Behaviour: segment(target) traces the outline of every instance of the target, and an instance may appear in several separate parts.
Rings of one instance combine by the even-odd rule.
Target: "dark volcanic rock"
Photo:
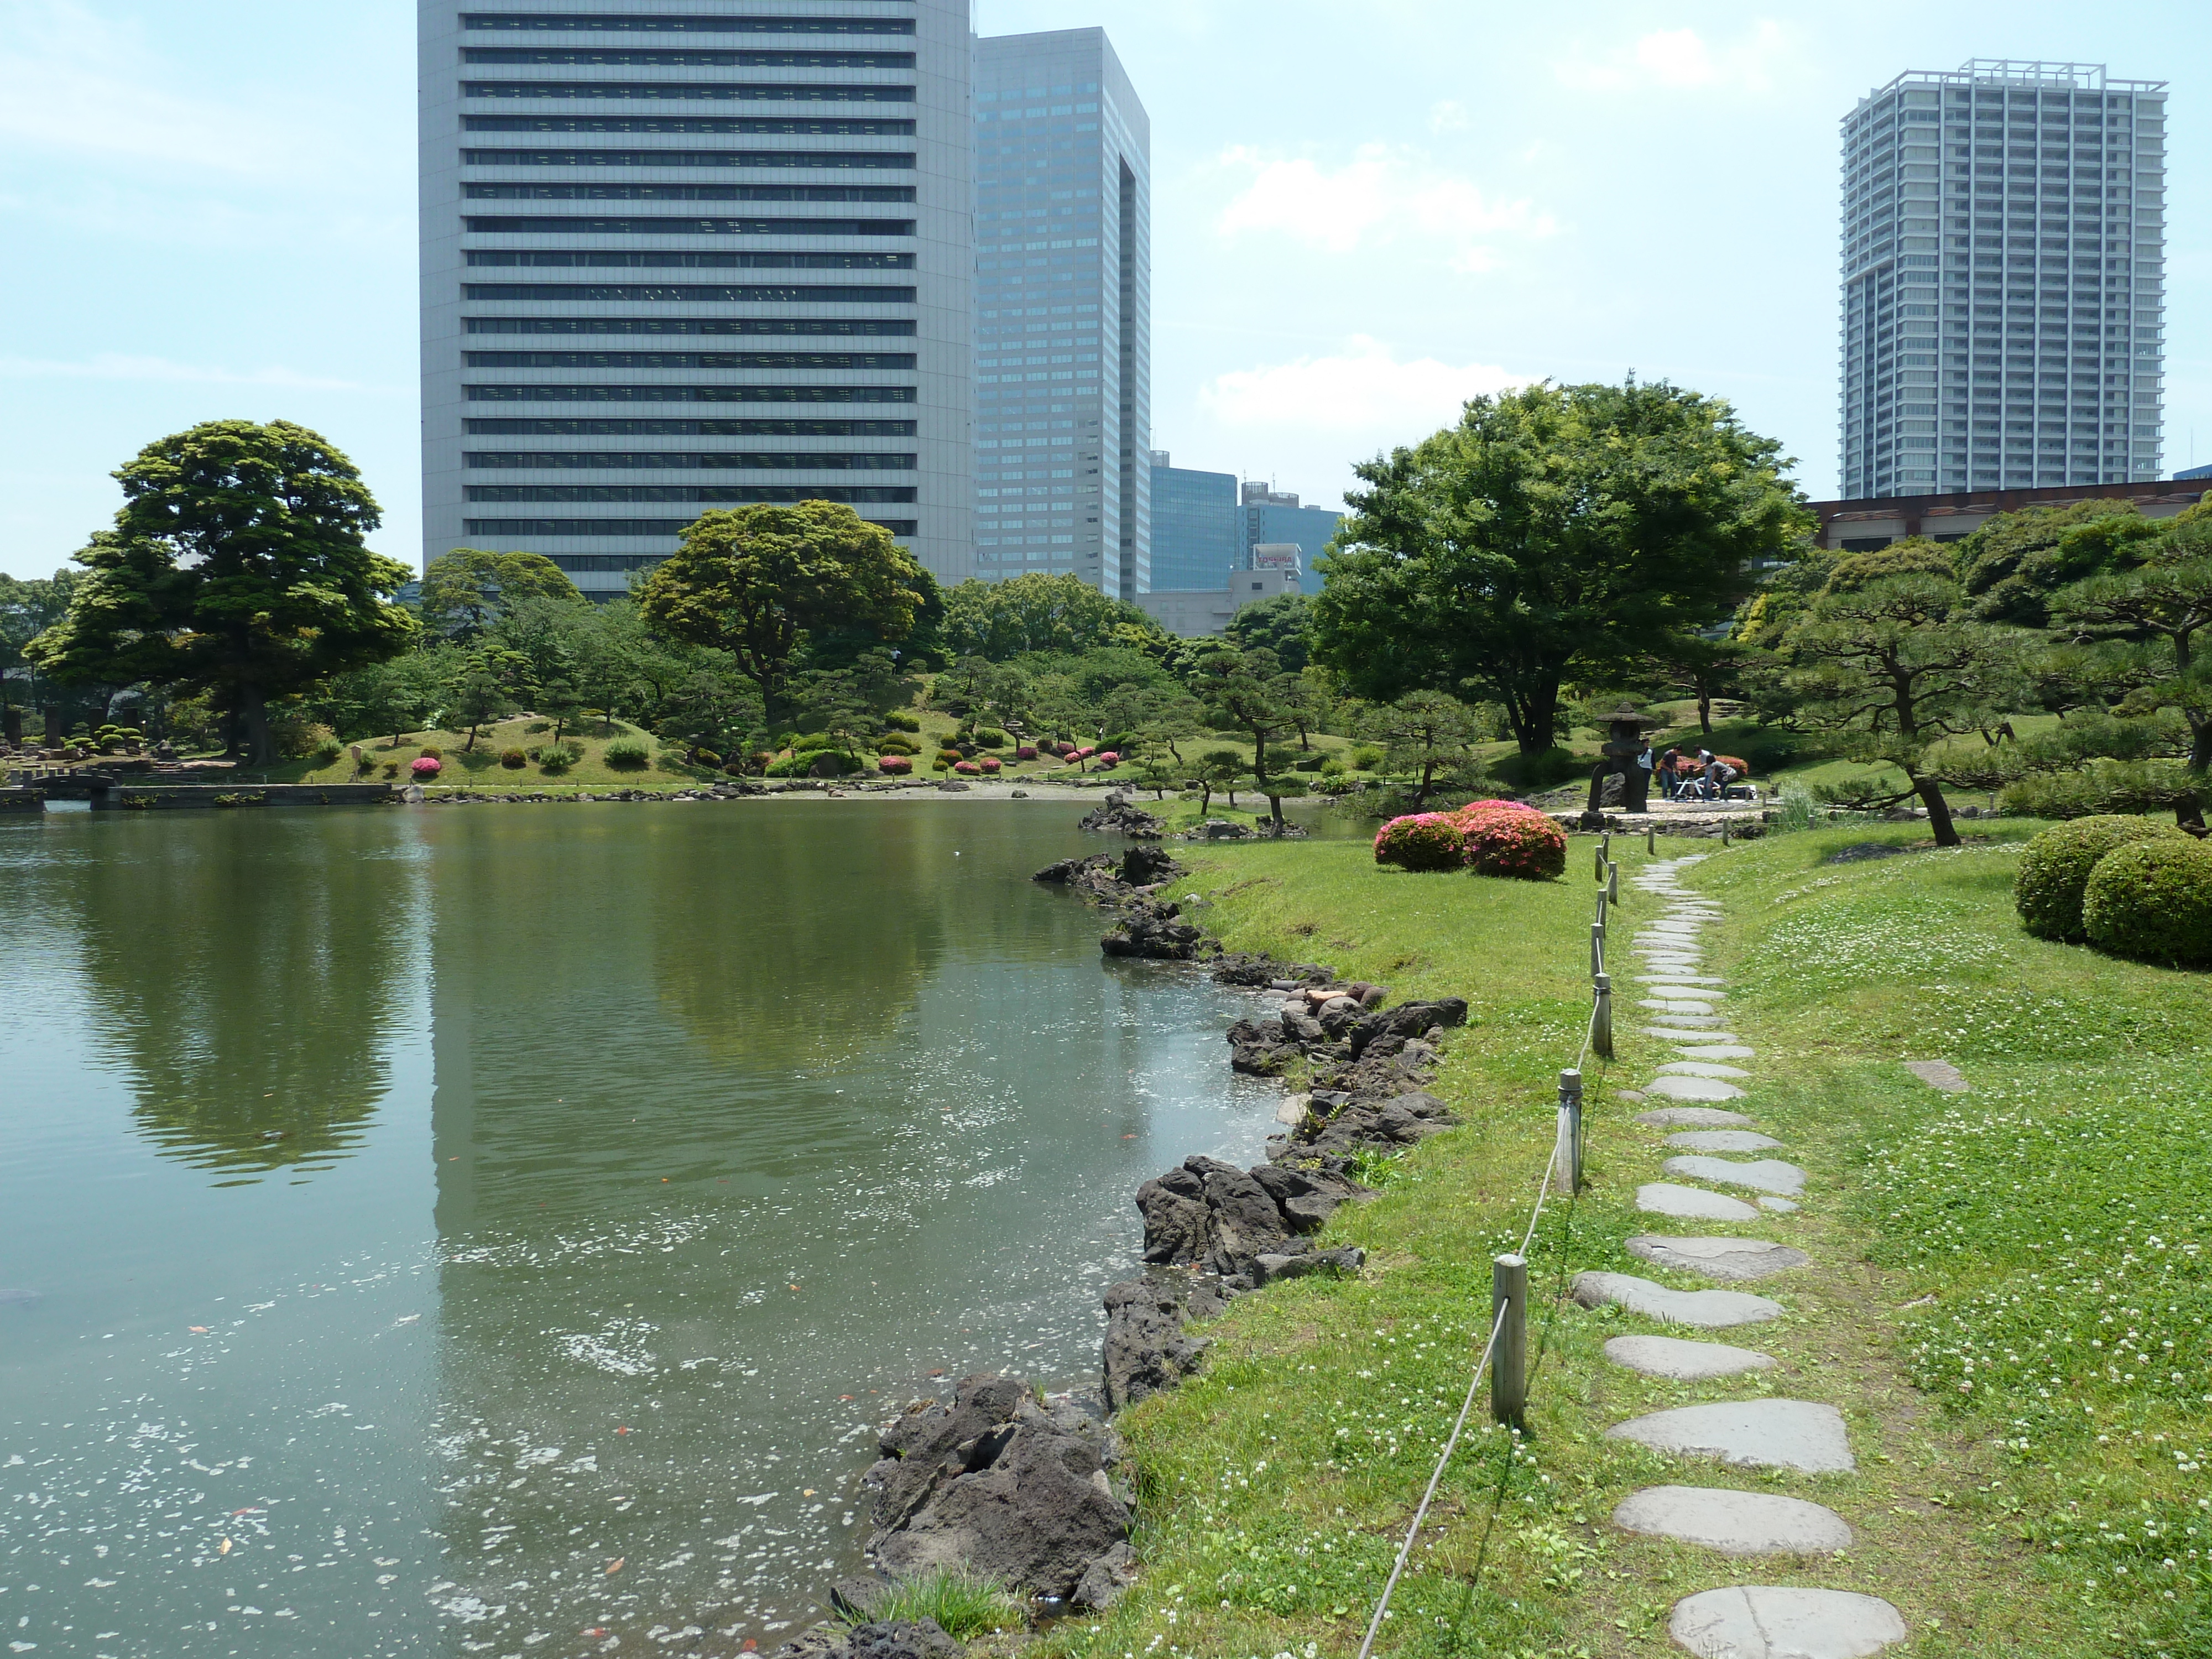
[[[1102,949],[1107,956],[1166,960],[1190,960],[1195,956],[1203,933],[1194,925],[1180,921],[1177,906],[1136,899],[1128,905],[1120,923],[1101,940]]]
[[[965,1650],[932,1619],[915,1621],[892,1621],[865,1625],[853,1630],[843,1646],[850,1659],[960,1659]]]
[[[1292,1231],[1305,1232],[1317,1230],[1342,1202],[1371,1195],[1371,1190],[1344,1176],[1322,1168],[1304,1169],[1269,1164],[1249,1171],[1253,1180],[1267,1192]]]
[[[1072,884],[1091,873],[1109,871],[1114,866],[1109,854],[1098,854],[1083,857],[1071,858],[1057,861],[1036,872],[1032,878],[1036,882],[1050,884]]]
[[[1134,1555],[1127,1545],[1121,1543],[1090,1565],[1071,1598],[1076,1607],[1099,1609],[1109,1607],[1126,1589],[1135,1577]]]
[[[1219,1280],[1176,1268],[1152,1267],[1141,1277],[1109,1286],[1103,1299],[1109,1320],[1104,1345],[1105,1400],[1115,1412],[1152,1395],[1172,1388],[1197,1370],[1206,1342],[1184,1334],[1184,1320],[1217,1317],[1233,1294]]]
[[[1182,873],[1182,869],[1164,848],[1141,845],[1127,849],[1121,859],[1119,873],[1121,880],[1133,887],[1146,886]]]
[[[1079,822],[1080,830],[1124,835],[1135,840],[1158,840],[1166,829],[1165,821],[1132,805],[1127,797],[1116,792],[1108,795],[1105,804],[1089,813]]]

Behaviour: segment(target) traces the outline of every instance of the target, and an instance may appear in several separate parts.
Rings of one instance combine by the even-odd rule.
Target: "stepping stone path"
[[[1942,1091],[1957,1093],[1967,1092],[1969,1085],[1962,1073],[1949,1062],[1940,1060],[1905,1061],[1905,1068],[1923,1082]]]
[[[1661,917],[1641,923],[1629,948],[1641,965],[1639,1008],[1656,1022],[1641,1034],[1676,1048],[1637,1097],[1713,1102],[1752,1098],[1757,1082],[1744,1066],[1756,1051],[1719,1027],[1725,980],[1703,972],[1702,929],[1724,914],[1717,904],[1682,890],[1679,877],[1698,856],[1648,865],[1632,881],[1636,890],[1670,902]],[[1878,1597],[1840,1590],[1746,1584],[1686,1596],[1673,1608],[1668,1632],[1675,1644],[1702,1659],[1866,1659],[1909,1636],[1898,1609]],[[1710,1154],[1765,1152],[1780,1146],[1743,1113],[1697,1106],[1670,1106],[1638,1115],[1639,1125],[1673,1131],[1668,1144],[1688,1150],[1663,1164],[1672,1180],[1639,1185],[1636,1203],[1644,1214],[1740,1223],[1759,1220],[1764,1212],[1795,1212],[1809,1177],[1803,1169],[1777,1158],[1740,1161]],[[1607,1435],[1684,1457],[1717,1459],[1731,1466],[1812,1474],[1848,1472],[1856,1468],[1844,1419],[1832,1406],[1802,1400],[1751,1398],[1660,1410],[1612,1427]],[[1630,1494],[1613,1514],[1616,1527],[1734,1556],[1824,1555],[1850,1549],[1855,1538],[1847,1520],[1826,1506],[1782,1493],[1662,1485]],[[1741,1291],[1675,1289],[1631,1275],[1588,1271],[1575,1277],[1571,1295],[1585,1308],[1610,1304],[1644,1319],[1718,1329],[1779,1318],[1782,1304]],[[1806,1253],[1771,1240],[1646,1234],[1626,1241],[1628,1251],[1671,1273],[1722,1281],[1753,1279],[1811,1264]],[[1775,1369],[1776,1359],[1753,1349],[1660,1335],[1620,1335],[1604,1344],[1608,1362],[1654,1377],[1698,1383]],[[1918,1061],[1907,1068],[1933,1088],[1961,1092],[1966,1079],[1946,1061]],[[1751,1190],[1756,1204],[1711,1189],[1716,1186]]]

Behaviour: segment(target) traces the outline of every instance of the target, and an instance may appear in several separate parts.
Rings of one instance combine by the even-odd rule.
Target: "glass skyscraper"
[[[465,545],[543,551],[591,594],[618,593],[708,507],[828,498],[888,526],[943,580],[972,574],[972,199],[969,0],[679,0],[653,9],[626,0],[574,0],[566,10],[506,0],[423,0],[419,16],[425,558]]]
[[[1841,495],[1851,499],[1998,488],[2130,482],[2159,477],[2161,431],[2166,82],[2109,79],[2103,65],[1974,59],[1955,72],[1908,72],[1866,97],[1843,122],[1841,273]]]
[[[1237,478],[1231,474],[1172,466],[1168,451],[1151,452],[1151,586],[1152,591],[1220,590],[1230,572],[1246,565]]]
[[[1152,586],[1149,428],[1149,121],[1103,30],[1086,28],[981,39],[975,47],[975,574],[992,580],[1033,570],[1074,574],[1115,596],[1130,599]]]
[[[1326,550],[1344,515],[1322,507],[1302,506],[1297,493],[1275,490],[1267,483],[1248,480],[1242,484],[1243,555],[1239,568],[1253,568],[1252,550],[1261,545],[1297,544],[1301,548],[1303,569],[1315,572],[1325,561]]]

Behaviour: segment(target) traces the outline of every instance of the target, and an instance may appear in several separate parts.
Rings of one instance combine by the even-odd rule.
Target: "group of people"
[[[1686,764],[1686,757],[1679,747],[1671,747],[1655,758],[1648,746],[1638,763],[1655,770],[1667,799],[1724,800],[1729,787],[1739,776],[1736,768],[1703,748],[1697,750],[1694,760]]]

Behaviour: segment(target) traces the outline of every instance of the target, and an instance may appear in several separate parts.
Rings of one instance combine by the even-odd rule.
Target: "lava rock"
[[[1097,1610],[1109,1607],[1135,1578],[1134,1554],[1127,1544],[1117,1544],[1088,1567],[1071,1598],[1075,1606]]]
[[[1103,1299],[1108,1318],[1103,1353],[1106,1406],[1115,1411],[1177,1385],[1198,1369],[1207,1342],[1185,1334],[1185,1320],[1216,1318],[1236,1293],[1216,1279],[1172,1267],[1149,1267],[1141,1277],[1109,1286]]]
[[[1120,923],[1101,940],[1102,949],[1107,956],[1163,960],[1190,960],[1195,956],[1203,933],[1196,926],[1178,920],[1177,906],[1137,899],[1127,907]]]
[[[1165,821],[1133,805],[1126,796],[1118,793],[1109,793],[1104,804],[1079,819],[1079,828],[1084,830],[1121,835],[1138,840],[1158,840],[1166,830]]]

